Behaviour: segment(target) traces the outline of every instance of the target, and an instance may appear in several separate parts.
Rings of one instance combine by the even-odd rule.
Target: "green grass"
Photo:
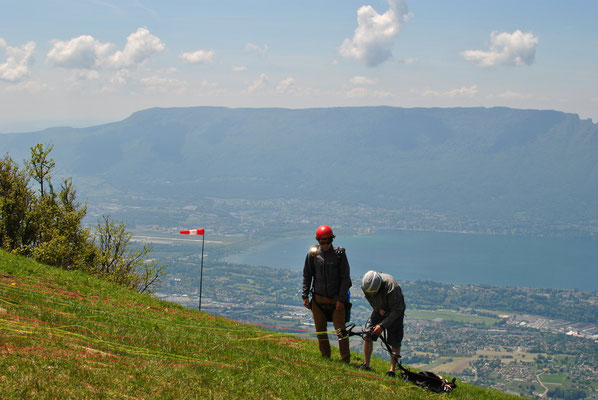
[[[76,271],[70,272],[42,265],[27,259],[8,254],[0,250],[0,386],[2,399],[42,398],[175,399],[211,398],[216,399],[356,399],[365,398],[388,399],[434,399],[442,397],[400,380],[384,377],[388,362],[380,359],[372,360],[373,372],[362,372],[356,368],[362,360],[360,354],[354,353],[351,365],[342,364],[336,351],[331,361],[320,358],[316,341],[294,335],[279,333],[225,319],[135,293]],[[518,397],[457,382],[459,386],[449,397],[456,399],[514,399]]]
[[[486,316],[482,316],[469,314],[463,314],[453,310],[424,310],[410,309],[408,312],[408,316],[412,318],[417,318],[429,320],[433,320],[439,318],[445,320],[467,323],[480,323],[491,326],[500,320],[499,318],[494,318]]]
[[[548,386],[549,385],[562,385],[566,383],[568,379],[567,375],[563,373],[555,374],[546,374],[542,373],[539,377],[544,384]]]

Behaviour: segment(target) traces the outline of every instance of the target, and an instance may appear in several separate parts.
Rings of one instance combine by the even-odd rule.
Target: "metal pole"
[[[198,309],[201,310],[201,304],[202,290],[203,270],[204,247],[205,237],[205,231],[202,237],[202,249],[201,260],[200,275],[200,279],[199,298],[199,305]]]

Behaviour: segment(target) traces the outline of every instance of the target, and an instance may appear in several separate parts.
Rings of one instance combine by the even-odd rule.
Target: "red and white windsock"
[[[186,230],[182,230],[179,232],[180,234],[193,235],[204,235],[205,231],[204,228],[198,228],[200,229]]]

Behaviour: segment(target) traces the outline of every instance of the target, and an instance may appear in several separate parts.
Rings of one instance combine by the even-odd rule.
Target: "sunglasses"
[[[331,244],[333,240],[332,238],[321,238],[323,239],[318,239],[318,242],[321,244]]]

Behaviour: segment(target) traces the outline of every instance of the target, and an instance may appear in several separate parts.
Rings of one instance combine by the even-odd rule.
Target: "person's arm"
[[[339,292],[337,296],[338,302],[347,302],[347,293],[352,285],[350,274],[350,267],[345,252],[343,252],[340,260],[339,271],[340,284],[339,287]]]
[[[399,285],[393,288],[386,294],[390,308],[390,310],[385,310],[386,316],[380,325],[384,328],[386,328],[390,326],[397,320],[404,317],[405,308],[405,304],[402,291]]]
[[[305,299],[308,299],[312,283],[313,276],[313,272],[310,263],[310,254],[307,254],[304,265],[303,274],[302,292],[302,296],[305,305]]]
[[[371,321],[375,320],[379,320],[379,315],[381,315],[381,310],[377,310],[375,309],[373,303],[368,300],[373,309],[370,315],[369,320]],[[382,333],[384,328],[379,324],[377,324],[371,327],[371,333],[379,337]]]

